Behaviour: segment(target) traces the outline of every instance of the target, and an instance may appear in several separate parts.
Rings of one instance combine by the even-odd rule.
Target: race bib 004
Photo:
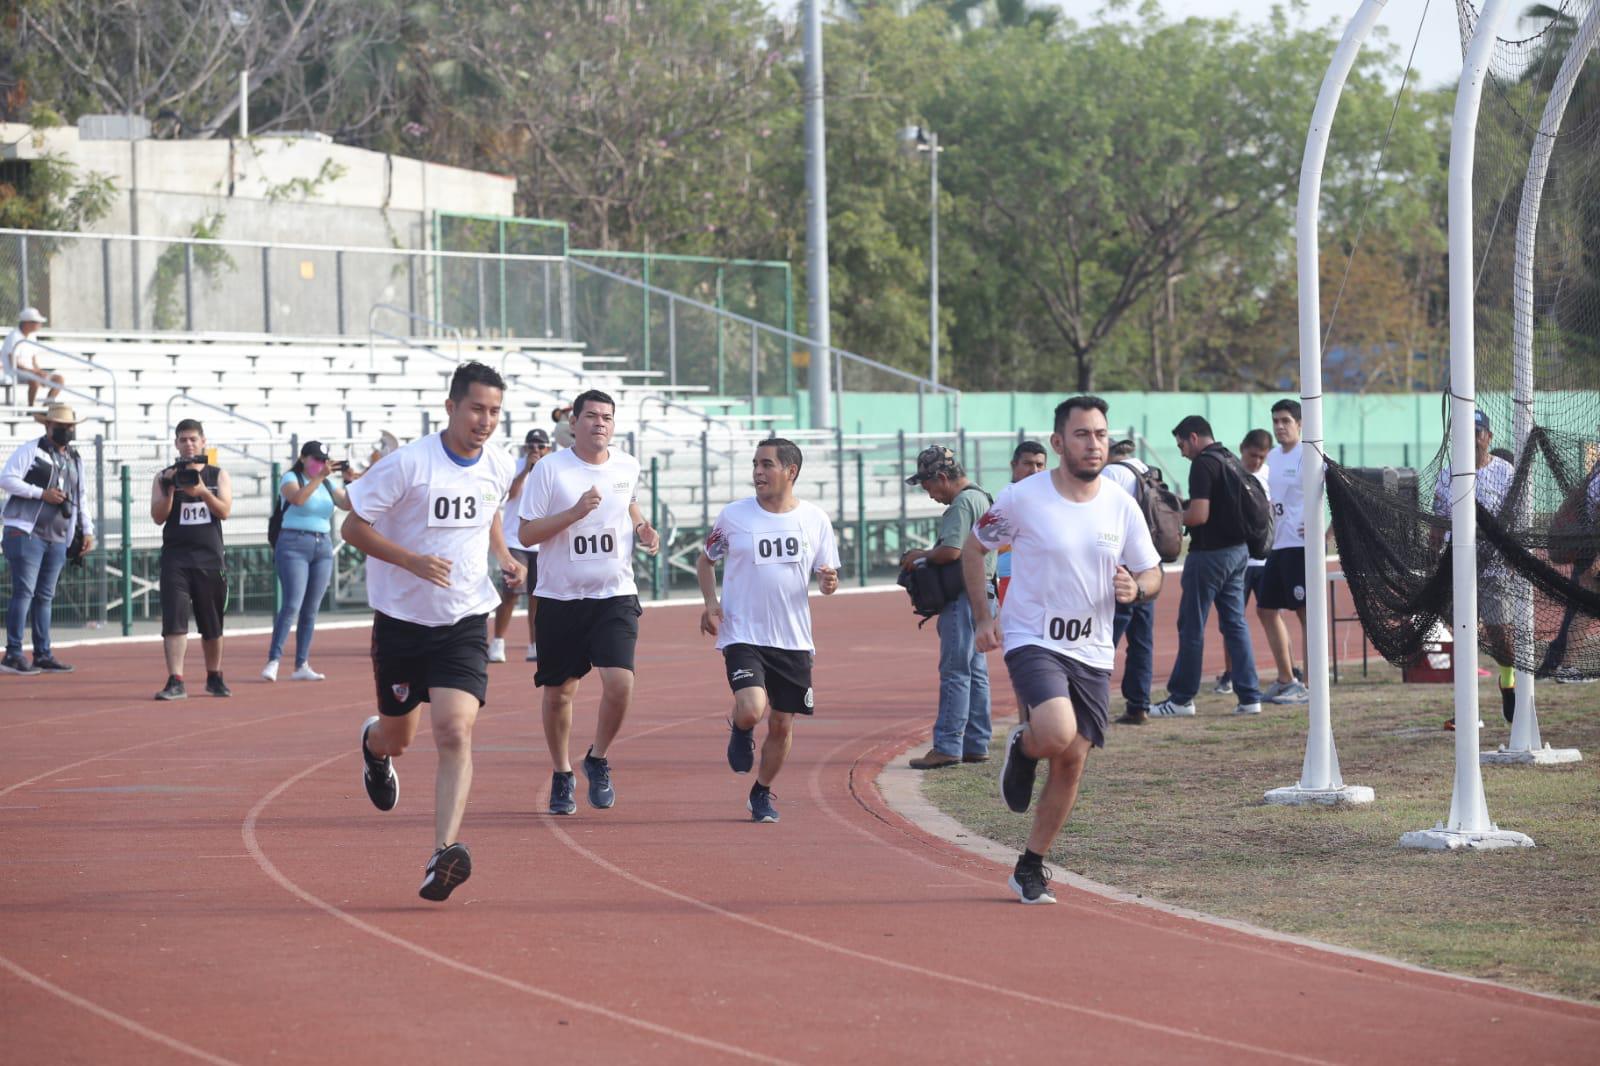
[[[583,530],[573,530],[569,543],[569,557],[574,562],[584,562],[616,558],[619,539],[615,530],[611,528],[598,528]]]
[[[772,532],[753,534],[753,554],[757,565],[765,565],[785,563],[792,564],[802,563],[805,550],[804,538],[797,532]]]
[[[1051,612],[1047,612],[1042,636],[1053,645],[1062,648],[1076,648],[1087,642],[1092,638],[1093,617],[1069,617]]]
[[[183,526],[206,525],[211,523],[212,517],[207,504],[202,501],[180,502],[179,524]]]
[[[436,528],[461,528],[479,525],[485,520],[484,516],[489,513],[482,505],[477,496],[465,489],[429,488],[428,526]]]

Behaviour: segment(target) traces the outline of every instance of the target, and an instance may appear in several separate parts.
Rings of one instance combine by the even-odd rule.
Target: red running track
[[[359,783],[356,733],[371,704],[364,631],[323,631],[314,661],[331,676],[324,684],[254,682],[265,637],[235,638],[228,646],[235,697],[158,705],[159,649],[148,642],[78,649],[73,677],[0,679],[0,832],[6,845],[0,923],[0,1035],[8,1062],[785,1062],[1369,1063],[1591,1061],[1600,1036],[1600,1009],[1288,945],[1059,887],[1062,906],[1023,908],[1003,886],[1008,871],[925,835],[887,809],[871,783],[879,767],[929,729],[935,692],[933,631],[916,631],[898,594],[817,600],[819,717],[800,725],[790,764],[777,786],[783,822],[751,825],[742,805],[749,782],[724,766],[726,686],[692,607],[645,612],[636,708],[614,753],[618,806],[559,820],[543,813],[549,774],[525,665],[494,666],[490,702],[476,731],[476,781],[465,829],[478,872],[445,906],[415,897],[431,834],[432,758],[426,738],[400,764],[402,803],[388,816],[372,810]],[[593,684],[580,696],[577,751],[592,733]]]

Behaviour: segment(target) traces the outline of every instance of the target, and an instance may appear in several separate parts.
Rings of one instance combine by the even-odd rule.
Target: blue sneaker
[[[571,771],[563,772],[553,772],[552,779],[549,806],[550,813],[558,815],[570,815],[576,812],[575,793],[575,776]]]
[[[752,820],[758,823],[776,823],[781,819],[773,801],[773,795],[769,789],[754,787],[750,792],[747,807],[751,814]]]
[[[730,734],[727,746],[727,758],[730,768],[737,773],[749,773],[753,767],[755,747],[753,727],[749,729],[740,729],[730,720]]]
[[[605,758],[593,756],[591,747],[582,764],[588,784],[588,800],[592,807],[599,809],[609,809],[614,805],[615,799],[609,764]]]

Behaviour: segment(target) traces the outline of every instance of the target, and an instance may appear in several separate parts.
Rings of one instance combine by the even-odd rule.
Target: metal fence
[[[382,303],[402,308],[419,318],[408,322],[408,336],[432,336],[427,318],[454,323],[472,337],[571,337],[565,258],[560,255],[482,253],[0,229],[0,305],[39,306],[58,329],[254,332],[316,336],[365,335],[369,309]]]

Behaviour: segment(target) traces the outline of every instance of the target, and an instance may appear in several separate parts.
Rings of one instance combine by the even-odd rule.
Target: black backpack
[[[1250,558],[1260,560],[1268,558],[1274,538],[1274,516],[1268,494],[1257,478],[1247,472],[1238,458],[1224,449],[1218,457],[1224,469],[1230,472],[1236,484],[1240,501],[1240,524]]]
[[[920,617],[919,629],[930,619],[939,615],[944,607],[965,595],[965,586],[961,560],[944,564],[925,563],[900,572],[896,583],[906,589],[911,600],[914,613]],[[974,484],[967,490],[980,492],[992,506],[993,496]]]
[[[1155,547],[1162,562],[1167,563],[1175,562],[1181,554],[1183,531],[1183,505],[1177,494],[1167,486],[1160,469],[1148,466],[1142,471],[1129,462],[1119,461],[1115,464],[1128,469],[1135,477],[1137,489],[1135,498],[1144,517]]]

